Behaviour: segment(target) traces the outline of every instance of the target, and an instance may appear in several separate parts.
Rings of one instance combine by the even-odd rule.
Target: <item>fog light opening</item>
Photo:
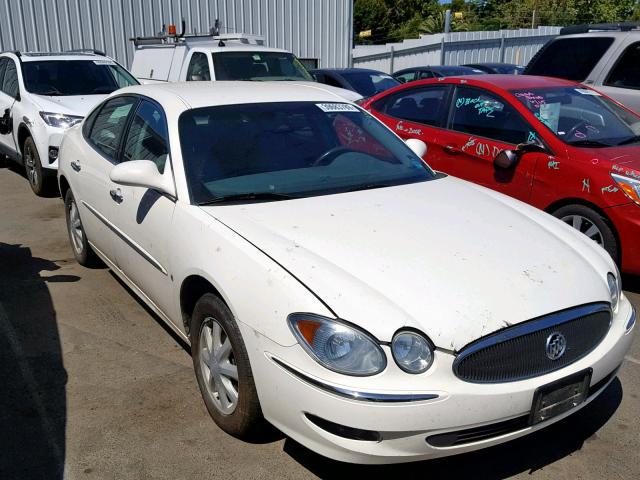
[[[57,147],[49,147],[48,153],[49,161],[50,164],[55,162],[58,158],[59,148]]]
[[[382,438],[380,433],[376,431],[364,430],[337,424],[308,413],[305,413],[306,418],[315,425],[331,434],[353,440],[381,442]]]

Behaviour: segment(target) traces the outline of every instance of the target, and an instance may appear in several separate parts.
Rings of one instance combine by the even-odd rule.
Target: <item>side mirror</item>
[[[164,174],[160,173],[155,163],[148,160],[134,160],[121,163],[113,167],[110,172],[110,178],[113,182],[121,185],[141,187],[151,189],[168,195],[175,198],[176,196],[175,187],[170,173],[170,169],[166,168]]]
[[[427,152],[427,145],[421,140],[411,138],[413,139],[407,139],[405,142],[407,145],[418,157],[423,158]]]
[[[497,169],[509,169],[517,165],[520,155],[518,150],[502,150],[497,155],[494,160],[494,167]]]

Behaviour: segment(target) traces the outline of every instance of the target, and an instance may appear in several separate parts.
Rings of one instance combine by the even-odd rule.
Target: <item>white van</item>
[[[171,35],[161,34],[154,37],[139,37],[130,39],[134,42],[135,49],[131,72],[142,83],[193,81],[245,80],[250,81],[288,81],[313,85],[326,91],[332,92],[350,101],[360,100],[363,96],[353,91],[317,83],[298,59],[291,53],[285,50],[265,46],[263,37],[244,34],[235,34]]]

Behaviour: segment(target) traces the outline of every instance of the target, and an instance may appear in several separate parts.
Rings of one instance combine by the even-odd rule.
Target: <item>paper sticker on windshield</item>
[[[581,94],[586,95],[600,96],[602,95],[598,92],[594,90],[578,88],[576,88],[575,91]]]
[[[354,106],[349,104],[343,103],[320,103],[316,104],[322,111],[327,113],[342,112],[358,112],[358,109]]]
[[[112,65],[116,64],[112,61],[108,60],[94,60],[93,63],[97,65]]]

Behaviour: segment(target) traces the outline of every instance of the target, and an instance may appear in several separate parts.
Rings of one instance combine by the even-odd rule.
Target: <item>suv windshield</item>
[[[386,90],[401,84],[397,80],[386,74],[374,72],[342,72],[341,74],[351,85],[356,91],[364,97],[369,97]]]
[[[520,90],[512,91],[513,95],[534,114],[539,121],[548,128],[559,138],[566,143],[571,145],[589,147],[605,147],[633,143],[640,132],[640,118],[593,90],[576,86]]]
[[[182,114],[179,121],[179,129],[183,158],[189,186],[194,202],[201,205],[226,200],[269,200],[327,194],[418,182],[434,179],[436,175],[397,137],[376,119],[351,104],[339,103],[287,102],[216,106],[189,110]]]
[[[284,80],[313,81],[312,77],[301,63],[293,54],[285,52],[272,52],[232,51],[230,52],[217,52],[212,54],[216,80],[241,80],[264,81]]]
[[[62,60],[28,61],[22,62],[22,71],[26,90],[35,94],[57,96],[88,95],[97,94],[108,94],[120,88],[138,84],[134,77],[113,61],[106,59],[104,60]]]

